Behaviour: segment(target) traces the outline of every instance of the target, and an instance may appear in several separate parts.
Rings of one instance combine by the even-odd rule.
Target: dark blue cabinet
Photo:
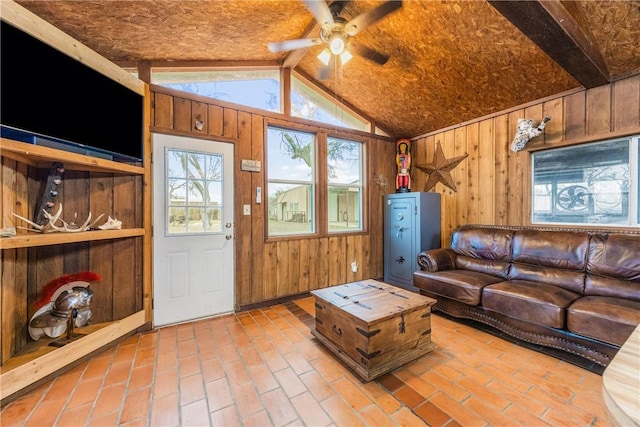
[[[439,248],[441,244],[441,219],[440,206],[441,198],[439,193],[427,192],[414,192],[410,193],[401,193],[384,195],[384,282],[415,290],[413,286],[413,272],[419,269],[417,263],[417,256],[422,250]]]

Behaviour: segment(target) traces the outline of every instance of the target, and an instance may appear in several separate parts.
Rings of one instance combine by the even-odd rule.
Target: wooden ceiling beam
[[[610,78],[606,65],[589,29],[577,19],[560,1],[551,0],[520,1],[516,0],[487,0],[492,6],[545,52],[550,57],[586,88],[590,88],[610,83]]]

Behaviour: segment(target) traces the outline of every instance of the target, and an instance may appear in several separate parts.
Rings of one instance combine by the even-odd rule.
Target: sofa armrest
[[[417,262],[421,270],[432,272],[455,269],[455,263],[456,255],[453,250],[446,248],[442,248],[438,249],[434,249],[421,252],[418,256]]]

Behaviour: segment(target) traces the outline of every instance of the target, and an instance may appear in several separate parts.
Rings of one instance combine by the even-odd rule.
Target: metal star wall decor
[[[469,155],[467,154],[448,159],[445,158],[445,157],[440,144],[438,141],[433,162],[425,165],[417,165],[416,167],[428,175],[427,181],[424,187],[424,191],[426,192],[433,188],[438,182],[440,182],[450,188],[455,192],[458,192],[450,172],[454,168]]]

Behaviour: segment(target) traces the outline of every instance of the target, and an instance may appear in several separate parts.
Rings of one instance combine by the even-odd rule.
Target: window
[[[152,71],[151,83],[216,99],[274,112],[281,112],[280,85],[280,75],[279,70],[245,70],[213,71],[187,70],[174,70],[170,71]]]
[[[640,213],[638,207],[640,174],[639,170],[640,156],[638,147],[640,138],[636,136],[570,147],[542,151],[533,153],[533,200],[532,219],[533,223],[591,224],[621,226],[638,226],[640,222]]]
[[[223,191],[222,183],[223,171],[223,155],[167,149],[166,156],[167,165],[166,192],[168,213],[167,217],[166,231],[167,235],[180,234],[209,233],[222,233]]]
[[[328,214],[328,228],[329,232],[362,230],[362,152],[362,143],[329,137],[327,143],[328,187],[328,200],[327,204]]]
[[[315,171],[315,134],[273,127],[269,127],[268,132],[267,150],[268,200],[268,236],[306,234],[314,233],[314,193]]]
[[[370,127],[368,123],[348,112],[333,101],[322,95],[319,91],[315,90],[298,78],[291,76],[291,116],[308,119],[332,125],[340,126],[363,131],[368,131]]]

